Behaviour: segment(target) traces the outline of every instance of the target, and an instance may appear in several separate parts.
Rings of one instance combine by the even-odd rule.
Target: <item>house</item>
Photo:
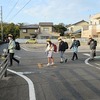
[[[41,33],[51,33],[53,30],[53,23],[51,22],[40,22],[39,24],[39,28]]]
[[[82,27],[88,26],[88,22],[83,20],[82,20],[78,22],[70,25],[67,27],[66,35],[67,33],[70,34],[81,34]]]
[[[29,39],[36,36],[38,33],[39,35],[39,26],[34,24],[35,25],[29,25],[21,26],[20,29],[20,38],[27,39]]]
[[[20,29],[20,38],[32,38],[33,37],[34,39],[35,35],[38,39],[45,39],[49,38],[54,39],[59,37],[59,34],[53,32],[53,23],[51,22],[40,22],[39,25],[29,25],[21,26]]]
[[[59,34],[55,32],[47,33],[45,33],[45,32],[40,34],[36,37],[39,39],[49,39],[47,38],[53,39],[57,39],[59,36]]]
[[[59,37],[59,34],[58,34],[54,32],[53,31],[53,23],[51,22],[40,22],[39,24],[40,34],[38,36],[39,39],[49,39],[47,38],[55,39]]]
[[[89,25],[87,27],[83,27],[82,32],[82,37],[88,38],[89,36],[96,37],[100,37],[100,13],[90,16],[89,21]]]

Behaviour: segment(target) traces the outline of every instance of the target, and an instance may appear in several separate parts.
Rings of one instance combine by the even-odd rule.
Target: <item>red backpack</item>
[[[57,52],[57,46],[53,43],[52,43],[54,47],[54,52]]]

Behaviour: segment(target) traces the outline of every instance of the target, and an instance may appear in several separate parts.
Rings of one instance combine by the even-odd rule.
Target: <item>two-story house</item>
[[[81,34],[82,28],[86,26],[88,26],[88,22],[83,20],[80,21],[75,23],[68,26],[67,29],[66,33],[71,34]]]
[[[97,14],[90,16],[89,21],[89,26],[85,27],[83,27],[82,32],[82,37],[84,37],[88,38],[89,36],[96,37],[100,37],[100,13],[98,14]]]
[[[39,34],[39,25],[24,25],[26,26],[21,26],[20,29],[20,38],[27,39],[33,38],[37,35]]]
[[[52,39],[60,37],[59,36],[59,34],[53,32],[53,23],[51,22],[40,22],[39,25],[31,25],[21,26],[20,29],[20,38],[32,38],[33,37],[34,39],[35,35],[38,39],[44,39],[51,38]]]

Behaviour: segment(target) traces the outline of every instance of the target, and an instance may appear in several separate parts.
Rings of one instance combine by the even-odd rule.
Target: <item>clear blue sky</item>
[[[2,6],[3,12],[3,21],[6,22],[23,23],[34,24],[38,24],[40,22],[53,22],[55,24],[61,23],[68,24],[72,24],[77,22],[81,20],[85,20],[88,21],[89,19],[89,15],[93,15],[97,13],[100,13],[100,0],[0,0],[0,6]]]

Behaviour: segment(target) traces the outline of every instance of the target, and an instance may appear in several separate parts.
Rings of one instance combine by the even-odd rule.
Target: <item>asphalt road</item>
[[[60,59],[59,57],[59,53],[55,53],[54,56],[55,60],[55,64],[56,65],[47,67],[45,66],[40,68],[38,67],[38,63],[46,64],[47,63],[47,59],[45,53],[43,52],[44,48],[35,48],[35,50],[34,50],[31,48],[27,47],[27,45],[23,45],[21,50],[16,52],[15,56],[19,59],[20,59],[20,65],[17,65],[17,63],[15,61],[12,67],[7,68],[11,71],[16,71],[17,73],[18,74],[14,73],[8,72],[8,77],[4,78],[1,80],[0,81],[0,100],[100,100],[100,59],[99,57],[97,58],[93,61],[88,61],[88,56],[89,52],[78,52],[79,60],[71,61],[72,53],[73,52],[66,52],[66,57],[68,58],[68,62],[66,63],[59,63]],[[25,80],[27,78],[24,78],[22,77],[25,76],[30,79]],[[100,54],[99,50],[97,53],[98,57]],[[33,85],[32,87],[32,83],[30,86],[30,84],[32,81]],[[32,80],[28,83],[27,81],[28,80],[29,81]],[[24,75],[22,76],[18,76],[20,75]]]

